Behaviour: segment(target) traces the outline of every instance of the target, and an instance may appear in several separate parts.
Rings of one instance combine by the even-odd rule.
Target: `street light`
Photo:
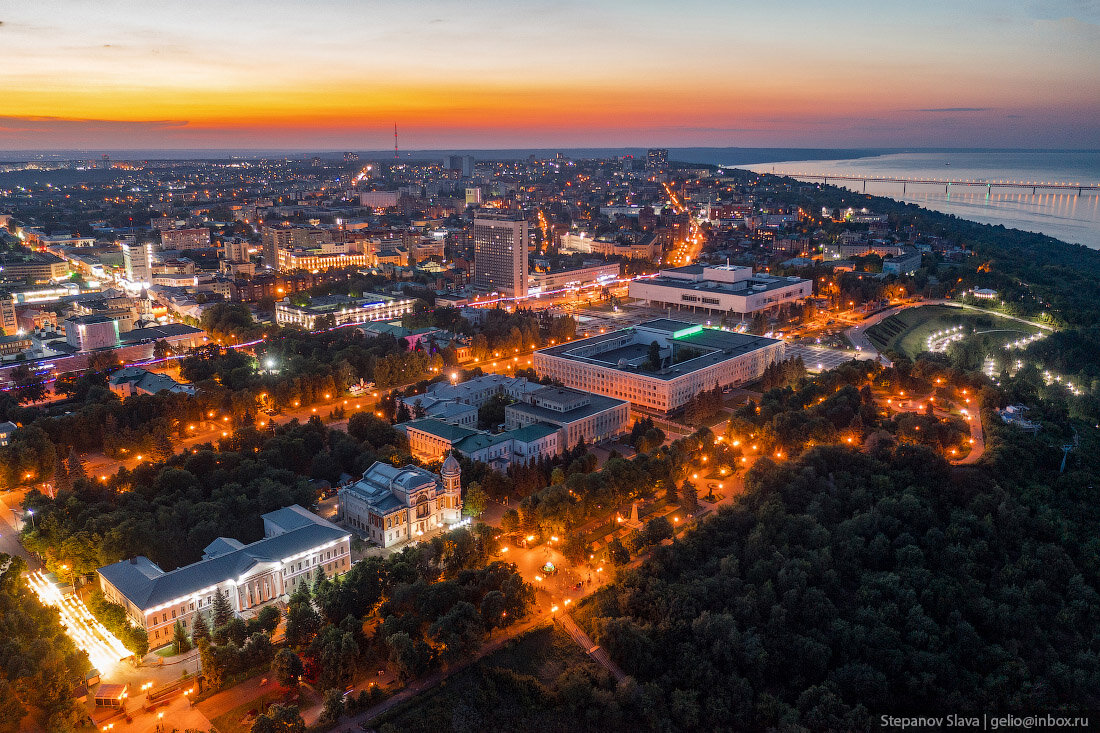
[[[28,509],[26,513],[31,517],[32,525],[32,530],[35,529],[34,516],[34,510],[32,509]]]

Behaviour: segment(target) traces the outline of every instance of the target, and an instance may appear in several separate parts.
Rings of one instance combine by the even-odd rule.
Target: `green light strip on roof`
[[[694,326],[676,331],[672,335],[672,339],[678,339],[703,331],[703,325],[696,325]]]

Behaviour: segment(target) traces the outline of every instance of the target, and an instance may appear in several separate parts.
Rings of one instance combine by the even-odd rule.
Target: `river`
[[[913,151],[863,157],[826,160],[797,160],[736,166],[759,172],[783,174],[804,173],[855,176],[956,180],[1062,182],[1094,185],[1100,183],[1100,151]],[[1084,193],[1001,189],[953,186],[946,193],[943,185],[906,184],[871,181],[866,183],[866,193],[892,198],[975,221],[1042,233],[1069,242],[1100,250],[1100,190]],[[835,181],[854,191],[864,191],[864,184],[859,181]]]

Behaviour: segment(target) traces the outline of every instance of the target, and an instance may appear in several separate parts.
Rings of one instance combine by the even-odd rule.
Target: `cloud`
[[[933,113],[965,113],[991,111],[994,108],[984,107],[945,107],[941,108],[922,108],[918,109],[904,110],[910,112]]]
[[[12,132],[51,132],[81,129],[88,130],[146,130],[178,128],[188,125],[187,120],[140,120],[136,121],[68,118],[45,116],[0,116],[0,130]]]
[[[68,118],[44,116],[0,116],[0,149],[17,149],[21,150],[78,147],[112,147],[123,146],[156,147],[189,133],[189,123],[184,120],[139,120],[135,121]]]

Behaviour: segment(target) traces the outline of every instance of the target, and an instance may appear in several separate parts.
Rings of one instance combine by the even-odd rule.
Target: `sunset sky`
[[[1100,139],[1100,4],[1091,0],[843,2],[677,0],[673,2],[628,1],[336,0],[188,0],[184,1],[34,0],[0,4],[0,149],[106,148],[218,148],[379,149],[392,145],[393,123],[399,124],[403,148],[459,148],[645,146],[896,146],[1096,148]]]

